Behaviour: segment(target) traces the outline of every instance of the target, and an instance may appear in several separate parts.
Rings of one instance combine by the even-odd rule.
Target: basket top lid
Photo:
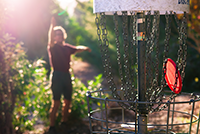
[[[173,11],[177,13],[178,14],[180,14],[184,12],[189,12],[189,0],[94,0],[93,3],[93,12],[96,13],[104,12],[107,14],[112,14],[117,11],[136,11],[134,12],[143,11],[150,11],[148,10],[155,11],[160,11],[160,14],[165,14],[166,11]]]

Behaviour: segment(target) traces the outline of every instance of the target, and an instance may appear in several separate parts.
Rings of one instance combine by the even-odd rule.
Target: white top
[[[188,14],[189,10],[189,0],[94,0],[93,3],[93,12],[96,13],[104,12],[107,14],[112,14],[117,11],[132,11],[136,12],[141,11],[150,11],[148,10],[155,11],[160,11],[160,14],[164,14],[167,11],[174,11],[178,14],[183,13],[185,10]]]

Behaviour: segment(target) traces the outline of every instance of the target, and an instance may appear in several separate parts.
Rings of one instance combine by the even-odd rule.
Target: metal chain
[[[125,91],[124,84],[124,79],[122,69],[121,54],[120,49],[121,51],[120,46],[119,37],[118,22],[117,18],[118,16],[116,11],[114,14],[115,31],[116,39],[115,38],[116,42],[117,57],[117,61],[119,68],[119,72],[121,83],[121,90],[124,91]]]
[[[166,20],[165,35],[165,43],[164,48],[163,63],[163,70],[166,70],[166,66],[165,66],[169,51],[169,43],[171,31],[170,25],[171,27],[171,19],[172,19],[169,15],[167,11],[165,15]],[[164,86],[165,88],[166,83],[164,77],[165,77],[164,75],[164,71],[162,71],[161,85],[161,89],[159,90],[163,90]]]
[[[97,13],[96,15],[95,22],[97,26],[97,30],[98,40],[100,46],[102,58],[102,61],[104,69],[104,73],[108,82],[109,86],[110,90],[111,89],[113,96],[115,99],[119,99],[119,100],[121,99],[116,90],[117,90],[114,83],[111,71],[111,69],[108,53],[107,54],[108,50],[108,47],[109,43],[108,45],[107,35],[107,31],[105,21],[105,13],[100,13],[100,20]]]
[[[156,67],[157,62],[154,62],[152,59],[151,55],[153,51],[156,41],[159,38],[156,38],[157,32],[158,32],[159,24],[159,16],[157,11],[154,11],[154,17],[153,22],[152,31],[150,31],[150,22],[151,24],[150,16],[151,11],[149,11],[147,15],[148,15],[147,20],[147,49],[146,51],[147,55],[146,59],[147,65],[148,67],[146,68],[149,68],[147,72],[147,76],[150,77],[149,82],[152,83],[153,79],[153,69],[157,68]],[[150,66],[153,65],[152,67]]]
[[[106,65],[104,66],[106,66],[106,70],[108,70],[106,74],[107,74],[107,80],[110,86],[110,90],[111,89],[113,93],[113,97],[119,99],[121,99],[117,92],[117,89],[115,83],[114,85],[114,80],[112,74],[112,70],[111,66],[110,59],[108,52],[108,48],[109,44],[107,37],[107,33],[106,22],[105,13],[102,13],[101,18],[103,18],[103,22],[102,20],[103,24],[102,33],[102,38],[104,42],[105,52],[104,51],[105,55],[105,59],[104,60]]]
[[[166,65],[165,67],[166,59],[168,57],[169,47],[169,43],[171,31],[170,25],[171,27],[171,22],[172,18],[169,15],[167,11],[165,15],[166,20],[165,35],[165,43],[164,48],[163,63],[163,70],[166,70]],[[164,88],[166,84],[164,77],[164,71],[162,71],[161,86],[156,89],[152,96],[155,100],[155,102],[158,102],[158,105],[153,109],[151,109],[151,112],[158,111],[159,111],[165,107],[165,104],[164,106],[160,106],[163,105],[159,102],[162,102],[163,96],[164,96],[163,91]],[[171,12],[169,13],[171,14]]]
[[[132,92],[131,94],[132,90],[132,82],[130,81],[131,79],[130,73],[129,68],[130,70],[129,57],[129,44],[128,40],[129,42],[128,37],[128,24],[127,26],[128,20],[127,11],[123,12],[122,13],[122,18],[123,22],[122,20],[123,24],[122,22],[123,33],[123,37],[124,45],[123,44],[124,52],[124,68],[125,74],[124,79],[125,77],[125,81],[124,85],[126,85],[126,94],[123,96],[128,98],[126,99],[129,101],[133,100],[132,99],[132,94],[131,96]]]
[[[153,89],[157,88],[158,84],[158,80],[159,70],[158,66],[159,64],[159,57],[158,59],[159,53],[158,55],[159,51],[159,43],[158,45],[159,37],[159,22],[160,18],[159,11],[154,11],[154,19],[152,33],[155,35],[150,37],[154,37],[150,39],[152,40],[151,42],[153,43],[150,49],[150,52],[149,53],[151,57],[151,54],[155,46],[156,53],[155,56],[155,60],[152,61],[153,68],[152,71],[154,68],[155,72],[155,76],[154,81],[150,81],[152,82],[152,88],[155,88]],[[153,74],[153,71],[152,72]]]
[[[175,83],[174,83],[173,89],[175,91],[176,88],[177,88],[177,82],[178,82],[178,70],[179,70],[178,67],[176,67],[176,72],[175,72]],[[165,58],[165,62],[164,61],[165,65],[164,65],[164,68],[166,70],[166,62],[168,62],[166,61],[167,59]],[[179,53],[179,56],[181,53],[183,51],[180,48],[178,53]],[[170,16],[172,16],[172,12],[170,11]],[[171,25],[171,19],[170,20],[169,23]],[[170,34],[168,36],[170,36]],[[170,42],[168,41],[168,43]],[[170,31],[171,31],[171,28]],[[167,13],[168,14],[168,13]],[[171,17],[170,17],[171,18]],[[179,59],[179,58],[178,58]]]
[[[177,62],[179,71],[182,70],[181,73],[181,79],[183,80],[185,76],[186,58],[187,54],[187,47],[186,43],[187,37],[187,23],[186,12],[184,12],[184,15],[182,20],[181,27],[179,21],[175,12],[174,13],[175,19],[177,23],[177,27],[179,34],[179,48]]]
[[[173,87],[173,91],[174,90],[177,88],[178,74],[178,67],[176,68],[175,79],[176,77],[175,83]],[[173,100],[173,99],[178,95],[172,92],[172,94],[170,95],[168,100],[169,102]],[[159,111],[165,109],[167,106],[167,104],[164,104],[159,110]],[[166,59],[163,66],[164,70],[165,73],[166,70],[166,65],[167,59]],[[170,10],[170,15],[172,19],[172,14],[172,13]],[[172,22],[170,21],[172,20],[171,18],[169,22]],[[176,16],[175,19],[177,19]],[[178,25],[179,25],[179,24],[178,23]]]
[[[155,32],[155,42],[154,40],[155,44],[155,52],[156,50],[155,59],[155,63],[152,62],[154,70],[155,70],[155,77],[153,81],[151,81],[152,83],[150,88],[149,88],[151,91],[151,95],[150,93],[149,100],[150,101],[155,101],[159,98],[159,101],[161,97],[162,99],[162,94],[159,94],[159,97],[156,92],[154,92],[155,94],[152,93],[153,91],[158,91],[160,89],[158,83],[159,85],[158,81],[159,73],[159,31],[160,33],[159,29],[160,17],[159,11],[154,11],[154,18],[155,16],[154,23],[153,23],[155,30],[154,28]],[[151,110],[153,105],[149,105],[149,110]],[[151,77],[153,77],[152,75]]]
[[[147,53],[146,56],[146,79],[147,83],[146,81],[147,93],[147,98],[149,98],[151,93],[151,90],[149,88],[151,84],[153,78],[152,75],[153,72],[151,66],[151,61],[152,61],[151,57],[149,53],[150,49],[150,44],[151,40],[150,42],[151,29],[150,31],[151,25],[151,11],[149,11],[147,12],[146,21],[146,40],[147,38],[146,53]]]
[[[135,55],[135,51],[133,50],[135,50],[134,46],[136,46],[136,40],[137,42],[136,37],[136,33],[137,29],[136,25],[137,23],[135,21],[135,16],[137,19],[136,13],[133,13],[131,10],[130,15],[131,13],[130,24],[130,32],[131,36],[130,34],[131,40],[130,49],[131,53],[130,51],[131,63],[130,61],[131,66],[130,64],[131,79],[134,80],[135,72],[134,67],[135,63],[134,61],[134,57],[136,57]],[[135,88],[134,81],[132,81],[132,89],[133,89]]]
[[[160,32],[159,28],[160,20],[160,15],[159,11],[157,11],[155,12],[156,16],[156,21],[157,19],[156,26],[156,32],[155,45],[156,51],[155,60],[156,62],[155,71],[156,75],[155,73],[156,84],[158,87],[158,83],[159,69],[159,33],[160,35],[159,31]]]
[[[136,59],[136,63],[135,61],[136,69],[136,70],[138,70],[138,46],[137,33],[138,35],[137,30],[137,12],[136,12],[133,17],[133,31],[134,29],[133,35],[134,45],[136,48],[136,55],[135,53],[136,57],[135,55]],[[138,77],[138,71],[137,71],[136,72],[136,77]]]
[[[117,60],[119,68],[119,72],[121,81],[121,89],[126,98],[127,98],[126,90],[125,86],[127,86],[123,83],[125,83],[124,80],[122,69],[121,57],[120,48],[119,33],[118,26],[118,22],[117,18],[118,16],[116,11],[114,14],[114,16],[115,30],[116,40],[116,44],[117,56]],[[130,109],[135,110],[133,106],[130,107],[129,105],[123,103],[119,103],[121,106],[127,109]]]
[[[136,95],[137,93],[135,89],[135,76],[134,78],[135,74],[134,66],[135,64],[135,60],[134,58],[136,57],[135,52],[135,47],[133,46],[136,46],[136,41],[137,41],[135,36],[136,34],[137,29],[136,24],[138,23],[134,22],[137,20],[134,18],[137,18],[137,14],[132,12],[131,10],[130,13],[130,26],[129,26],[131,36],[130,34],[130,42],[131,42],[129,46],[130,46],[130,52],[129,56],[130,62],[130,80],[133,80],[131,81],[130,82],[131,89],[130,92],[130,98],[132,99],[128,99],[132,101],[136,100]]]
[[[123,53],[124,63],[124,67],[123,65],[125,74],[124,79],[124,84],[125,88],[124,92],[125,90],[124,95],[124,99],[125,97],[127,101],[128,99],[129,93],[127,92],[131,89],[129,89],[129,84],[127,80],[127,74],[129,77],[128,71],[129,73],[128,68],[129,70],[128,65],[128,55],[127,51],[128,47],[127,49],[128,45],[127,47],[128,39],[128,35],[126,27],[127,29],[127,21],[126,23],[127,19],[127,12],[122,12],[122,21],[123,37],[123,42],[124,40],[123,44],[124,54]]]
[[[177,54],[178,56],[176,63],[177,64],[179,69],[181,68],[182,56],[183,58],[182,53],[183,55],[183,50],[182,46],[183,42],[182,29],[183,28],[182,25],[181,26],[177,17],[176,13],[174,13],[176,22],[177,22],[177,27],[179,35],[178,40],[179,38],[179,49]]]
[[[159,68],[159,42],[159,22],[160,18],[159,11],[154,11],[154,16],[152,30],[150,31],[151,18],[150,20],[151,11],[148,11],[147,16],[147,30],[146,28],[147,34],[147,49],[146,51],[147,55],[146,59],[147,65],[146,64],[147,72],[147,76],[149,85],[147,89],[147,101],[152,102],[156,101],[159,97],[159,100],[162,96],[160,93],[159,96],[156,92],[159,88],[158,84]],[[156,50],[155,59],[153,63],[152,59],[152,54],[153,50]],[[151,108],[152,110],[153,104],[149,104],[148,109],[150,112]],[[155,71],[155,76],[154,76],[153,75],[154,69]],[[154,78],[153,80],[153,76]]]
[[[178,55],[176,63],[177,64],[175,78],[176,76],[176,80],[174,85],[173,90],[175,90],[177,86],[178,72],[179,71],[182,69],[183,57],[183,33],[182,35],[183,30],[183,26],[182,23],[180,27],[180,22],[179,24],[176,14],[175,17],[177,19],[175,19],[177,22],[178,28],[179,38],[178,36],[179,42],[179,47],[177,55]]]
[[[182,65],[182,70],[181,74],[182,82],[185,76],[185,70],[186,64],[187,50],[187,44],[186,46],[187,38],[187,21],[186,12],[184,12],[183,21],[183,50],[184,48],[183,52],[184,50],[184,55]]]
[[[133,69],[131,77],[132,75],[132,78],[130,79],[134,80],[135,79],[134,75],[135,73],[137,78],[137,74],[134,67],[136,65],[137,67],[137,13],[135,12],[132,17],[133,17],[133,20],[129,23],[133,24],[130,26],[132,26],[131,31],[133,31],[132,40],[133,38],[133,44],[131,44],[133,50],[135,50],[135,55],[133,53],[131,54],[132,60],[132,65]],[[138,99],[137,91],[135,91],[133,90],[137,87],[134,85],[134,81],[133,80],[132,90],[132,96],[133,96],[135,97],[131,100],[134,101]],[[135,61],[136,59],[135,64],[133,58],[135,57]],[[135,108],[137,107],[136,105]],[[134,48],[135,46],[135,49]]]
[[[138,49],[136,48],[138,48],[137,33],[137,13],[135,13],[133,17],[133,31],[134,29],[133,36],[134,44],[136,51],[136,57],[135,55],[136,59],[136,63],[135,61],[136,68],[138,71],[138,63],[137,65],[138,61]],[[135,99],[138,100],[138,94],[136,94]],[[136,72],[136,77],[138,77],[138,73],[136,70],[135,74]]]

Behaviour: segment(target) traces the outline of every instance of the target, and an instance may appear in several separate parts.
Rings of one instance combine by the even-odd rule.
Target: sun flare
[[[24,0],[3,0],[4,5],[5,3],[6,10],[16,10],[17,6],[20,4],[22,4],[20,3]]]

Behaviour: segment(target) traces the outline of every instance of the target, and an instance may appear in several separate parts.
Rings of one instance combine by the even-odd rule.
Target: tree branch
[[[191,42],[187,42],[187,44],[193,48],[198,51],[199,54],[200,52],[200,47],[198,47],[192,44]]]
[[[191,38],[196,44],[196,45],[200,47],[199,40],[195,37],[193,33],[191,33],[190,29],[188,33],[188,38]]]

